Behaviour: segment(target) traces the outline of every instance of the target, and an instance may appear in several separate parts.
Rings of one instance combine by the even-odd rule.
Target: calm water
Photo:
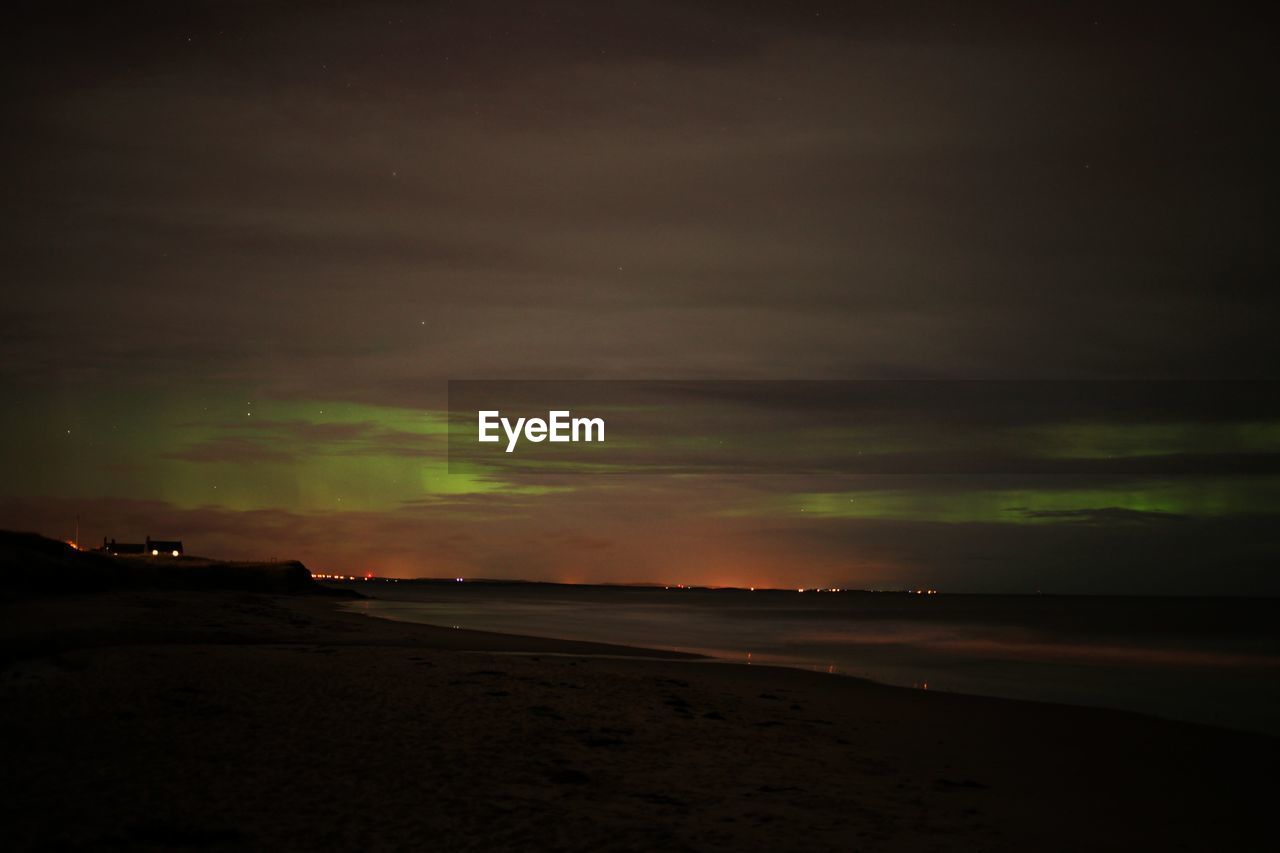
[[[1280,734],[1280,599],[1222,599],[1047,596],[915,595],[888,593],[822,593],[674,590],[623,588],[400,583],[355,586],[378,598],[348,605],[372,616],[445,626],[697,652],[736,662],[782,665],[868,678],[900,686],[1128,709],[1174,718]]]

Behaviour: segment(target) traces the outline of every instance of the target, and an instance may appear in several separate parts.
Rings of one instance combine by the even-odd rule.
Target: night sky
[[[499,469],[449,473],[445,452],[445,392],[448,379],[1273,379],[1279,359],[1274,151],[1280,150],[1270,29],[1237,12],[1119,3],[1031,4],[20,3],[4,26],[4,297],[0,307],[0,525],[69,538],[79,515],[82,541],[182,537],[192,554],[303,559],[312,569],[402,575],[795,586],[918,587],[981,591],[1280,593],[1280,485],[1274,476],[942,477],[889,480],[845,476],[529,477]],[[1177,425],[1118,420],[1070,433],[1080,454],[1189,453],[1206,435],[1195,417]],[[1215,421],[1216,439],[1260,457],[1280,451],[1280,421]]]

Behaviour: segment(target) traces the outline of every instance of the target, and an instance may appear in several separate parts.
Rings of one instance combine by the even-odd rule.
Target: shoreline
[[[1277,665],[1275,655],[1256,651],[1252,660],[1244,653],[1142,645],[1146,635],[1100,643],[1082,634],[1067,640],[1021,640],[1008,657],[948,657],[948,649],[917,648],[889,665],[870,647],[861,659],[844,647],[790,649],[786,632],[750,640],[733,626],[712,621],[707,631],[671,630],[671,622],[644,622],[646,610],[633,611],[626,602],[597,599],[602,607],[620,606],[627,629],[618,643],[605,638],[611,625],[598,618],[580,618],[572,607],[557,622],[540,612],[522,610],[539,599],[498,595],[494,600],[474,589],[462,599],[406,596],[391,590],[343,603],[350,612],[403,624],[476,631],[502,631],[502,622],[511,620],[503,607],[512,602],[519,604],[511,629],[519,635],[566,642],[606,643],[628,657],[649,649],[653,655],[690,654],[712,661],[757,667],[770,666],[855,679],[903,689],[1134,713],[1154,718],[1276,738],[1280,736],[1280,724],[1273,716],[1276,696],[1257,692]],[[1202,682],[1204,661],[1247,661],[1253,681],[1241,678],[1229,683]],[[643,642],[661,628],[684,643],[666,646]],[[448,604],[457,604],[469,618],[456,617],[467,626],[449,624],[455,617]],[[1128,679],[1147,679],[1145,692],[1128,689]],[[1256,706],[1230,706],[1231,699],[1256,699]],[[561,599],[554,597],[544,602],[554,614]],[[1129,661],[1128,669],[1098,650]],[[335,590],[359,587],[360,583],[334,585]],[[1181,693],[1169,691],[1172,681],[1185,680],[1175,686]],[[1065,678],[1058,666],[1075,669]],[[1216,693],[1229,685],[1236,694]],[[1057,654],[1051,658],[1042,657],[1045,648]],[[440,584],[450,592],[457,591],[452,584]],[[1030,649],[1028,658],[1017,654]]]
[[[783,667],[736,664],[651,650],[433,627],[350,613],[332,598],[236,592],[133,590],[5,603],[0,633],[10,654],[2,671],[0,720],[17,748],[2,770],[17,850],[44,846],[211,847],[436,847],[440,849],[985,850],[1266,849],[1280,740],[1118,711],[916,690]]]

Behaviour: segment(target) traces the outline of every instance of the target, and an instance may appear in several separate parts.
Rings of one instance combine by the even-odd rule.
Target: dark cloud
[[[229,376],[308,393],[335,390],[408,403],[402,385],[460,375],[1052,375],[1099,376],[1252,375],[1275,354],[1256,290],[1275,266],[1266,213],[1273,132],[1264,79],[1252,73],[1256,38],[1242,22],[1142,15],[1129,6],[1048,10],[819,5],[799,10],[702,4],[588,7],[577,4],[381,5],[198,4],[180,9],[145,4],[126,11],[29,12],[26,48],[12,57],[27,95],[15,101],[10,161],[20,164],[5,232],[16,293],[4,310],[28,332],[5,361],[50,377]]]
[[[1130,523],[1160,523],[1184,521],[1187,517],[1179,514],[1160,511],[1147,511],[1116,507],[1061,510],[1033,510],[1024,508],[1014,509],[1025,518],[1076,522],[1095,524]]]

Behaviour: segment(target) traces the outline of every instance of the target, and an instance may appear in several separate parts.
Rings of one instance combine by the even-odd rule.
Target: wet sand
[[[721,664],[640,650],[395,623],[344,612],[332,598],[207,590],[135,590],[12,600],[0,606],[0,731],[4,732],[3,811],[9,849],[74,848],[158,849],[567,850],[1267,850],[1280,740],[1124,713],[915,691],[796,670]]]

